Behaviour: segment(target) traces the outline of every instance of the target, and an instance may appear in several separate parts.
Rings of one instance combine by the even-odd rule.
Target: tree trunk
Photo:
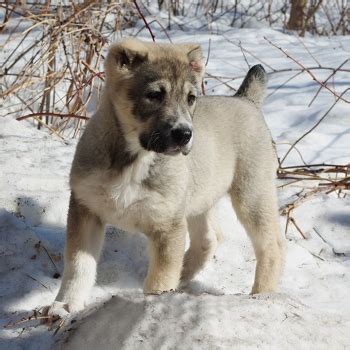
[[[308,0],[291,0],[291,8],[290,17],[288,23],[288,29],[295,30],[300,30],[304,28],[305,16],[307,1]]]

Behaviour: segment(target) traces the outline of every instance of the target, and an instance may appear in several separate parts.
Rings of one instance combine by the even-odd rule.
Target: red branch
[[[49,112],[37,112],[39,113],[34,113],[19,117],[15,119],[19,121],[32,117],[41,116],[49,116],[67,118],[77,118],[85,120],[89,120],[90,118],[83,116],[71,114],[64,114]]]
[[[138,12],[144,23],[150,34],[152,38],[153,42],[155,42],[155,36],[152,31],[147,22],[139,7],[136,0],[133,0],[133,2]]]

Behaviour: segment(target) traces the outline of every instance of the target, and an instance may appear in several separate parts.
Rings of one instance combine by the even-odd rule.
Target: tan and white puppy
[[[207,96],[199,97],[204,70],[201,47],[193,44],[176,45],[148,43],[133,39],[125,39],[111,46],[105,63],[106,83],[98,110],[91,120],[78,144],[71,172],[71,196],[68,219],[64,274],[61,287],[55,302],[48,311],[51,315],[82,310],[95,281],[97,264],[103,243],[105,224],[111,224],[125,230],[142,232],[149,238],[150,256],[148,272],[144,285],[144,293],[156,294],[176,289],[180,281],[184,283],[192,279],[214,253],[221,235],[213,207],[222,196],[229,192],[236,213],[252,241],[257,259],[255,280],[251,293],[271,292],[275,290],[281,271],[283,256],[283,242],[280,235],[275,183],[276,159],[270,135],[260,109],[266,86],[266,74],[261,66],[253,66],[235,97]],[[190,247],[185,254],[185,237],[188,231],[190,236]]]

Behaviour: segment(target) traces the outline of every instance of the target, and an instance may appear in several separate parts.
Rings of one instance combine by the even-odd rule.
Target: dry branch
[[[332,105],[324,114],[318,121],[317,123],[316,123],[308,130],[302,135],[293,143],[280,162],[280,164],[282,164],[288,155],[295,146],[304,138],[314,130],[315,130],[320,123],[324,120],[335,106],[345,93],[350,90],[350,88],[345,89],[342,93],[336,100]]]
[[[309,74],[313,81],[317,82],[317,83],[330,92],[337,98],[343,101],[343,102],[350,103],[350,101],[342,97],[348,89],[344,91],[341,95],[338,95],[335,91],[330,88],[323,82],[316,78],[316,77],[309,68],[306,67],[301,63],[289,54],[283,49],[275,44],[270,40],[268,38],[264,37],[265,40],[271,45],[276,48],[283,53],[286,57],[290,59],[300,67],[301,69]]]
[[[16,17],[9,19],[15,23],[21,22],[27,27],[22,34],[13,33],[20,36],[17,45],[9,51],[0,69],[1,81],[1,97],[7,100],[5,105],[13,107],[17,99],[21,101],[22,109],[18,109],[17,120],[32,118],[40,125],[44,126],[63,139],[63,133],[73,132],[77,136],[87,119],[87,111],[94,109],[90,102],[96,101],[101,93],[104,75],[100,68],[104,50],[108,43],[107,36],[112,38],[116,35],[115,28],[119,30],[126,26],[131,18],[136,18],[136,14],[131,2],[105,2],[88,1],[80,4],[71,3],[67,5],[53,5],[49,2],[44,6],[38,3],[28,4],[24,7],[19,5],[15,8],[20,14],[20,18]]]
[[[151,36],[153,42],[155,42],[155,36],[150,27],[144,16],[141,11],[139,5],[138,5],[136,0],[133,0],[133,2],[140,16]]]
[[[346,191],[350,191],[350,176],[347,175],[350,173],[350,164],[344,165],[318,164],[311,164],[309,165],[292,166],[284,167],[280,167],[277,172],[278,178],[284,180],[294,180],[294,183],[297,182],[303,181],[303,184],[308,183],[311,181],[316,182],[312,189],[308,191],[303,190],[297,197],[297,199],[281,207],[280,210],[281,215],[287,215],[287,218],[291,211],[307,200],[312,198],[319,193],[329,194],[338,190],[338,195]]]
[[[15,119],[19,121],[33,117],[40,116],[50,116],[64,118],[77,118],[85,120],[89,120],[89,118],[85,116],[76,115],[72,114],[67,114],[48,112],[44,112],[40,113],[34,113],[19,117]]]
[[[15,327],[22,324],[35,320],[41,320],[39,321],[47,320],[51,318],[51,316],[46,316],[40,315],[42,314],[35,310],[34,310],[32,315],[25,317],[22,318],[22,319],[12,322],[10,322],[4,326],[2,327],[6,329]]]

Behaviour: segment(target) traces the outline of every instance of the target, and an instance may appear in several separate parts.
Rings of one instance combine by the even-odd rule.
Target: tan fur
[[[81,310],[94,282],[98,257],[102,246],[104,225],[108,223],[126,230],[143,232],[150,240],[150,258],[149,269],[143,292],[157,294],[177,288],[180,280],[184,283],[192,278],[214,254],[221,237],[220,226],[215,216],[213,205],[226,193],[230,193],[234,208],[252,240],[257,260],[256,275],[252,293],[270,292],[276,289],[281,270],[283,255],[283,243],[279,231],[276,191],[274,183],[276,161],[269,132],[259,109],[265,86],[253,75],[249,76],[248,85],[241,88],[239,97],[199,97],[195,105],[190,105],[189,95],[198,94],[204,72],[201,51],[197,44],[173,45],[145,43],[135,39],[127,39],[112,46],[106,60],[106,86],[97,113],[90,121],[77,147],[71,173],[72,198],[69,211],[64,276],[56,301],[49,313],[59,313],[59,308],[72,312]],[[165,121],[175,127],[180,124],[193,129],[193,139],[172,155],[166,155],[170,146],[162,151],[146,150],[141,141],[140,134],[148,133],[158,142],[152,133]],[[142,95],[147,89],[161,89],[165,95],[161,103],[151,101]],[[132,87],[151,73],[155,78],[136,91]],[[185,235],[189,230],[191,241],[190,247],[185,256]],[[141,102],[145,107],[137,110]],[[149,115],[143,111],[150,107]]]

